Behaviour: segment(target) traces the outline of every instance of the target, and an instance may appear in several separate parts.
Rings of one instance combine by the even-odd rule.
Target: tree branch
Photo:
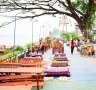
[[[73,7],[76,12],[82,15],[84,15],[82,12],[77,9]]]
[[[62,5],[68,9],[70,8],[63,2],[65,1],[58,0]],[[82,12],[72,6],[74,10],[78,13],[82,15],[84,15]]]
[[[35,7],[30,7],[30,8],[23,7],[22,5],[20,5],[20,3],[19,4],[18,3],[14,2],[14,4],[16,4],[19,7],[15,9],[23,9],[23,10],[33,10],[33,9],[40,9],[40,10],[54,11],[52,9],[49,9],[49,7],[48,8],[46,8],[42,6],[49,6],[44,4],[40,4],[40,3],[30,3],[34,5],[35,4]],[[23,4],[23,3],[22,3]],[[29,4],[29,3],[28,4]]]
[[[65,1],[58,0],[60,4],[61,3],[64,7],[68,8],[68,6],[63,2]]]
[[[78,21],[81,22],[82,22],[82,21],[75,11],[75,9],[72,5],[71,1],[70,0],[66,0],[66,1],[68,5],[69,10],[72,14],[73,18],[78,22]]]
[[[58,12],[58,14],[64,14],[69,16],[72,17],[72,14],[67,12],[61,11],[57,9],[52,6],[49,5],[50,8],[52,8],[52,10]]]
[[[44,13],[36,15],[36,14],[33,16],[27,16],[21,17],[23,16],[17,16],[18,18],[17,17],[16,21],[21,19],[32,18],[38,17],[44,15],[46,15],[51,14],[49,15],[53,14],[51,15],[58,14],[57,12],[52,12],[54,13]],[[1,28],[14,22],[15,20],[12,21],[7,23],[1,26],[0,27]],[[13,17],[15,17],[14,15]]]
[[[0,27],[1,28],[10,24],[14,22],[15,22],[15,20],[14,20],[12,21],[11,21],[1,26]],[[23,18],[19,18],[17,19],[16,20],[16,21],[19,20]]]
[[[72,5],[70,0],[66,0],[66,1],[68,5],[68,7],[71,13],[76,14],[74,9]]]
[[[87,4],[89,4],[85,14],[84,17],[84,22],[88,22],[87,21],[90,15],[91,8],[92,4],[91,0],[89,0],[89,3]]]

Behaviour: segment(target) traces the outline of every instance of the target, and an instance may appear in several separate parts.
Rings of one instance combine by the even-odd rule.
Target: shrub
[[[16,46],[14,51],[24,51],[24,48],[20,46]]]

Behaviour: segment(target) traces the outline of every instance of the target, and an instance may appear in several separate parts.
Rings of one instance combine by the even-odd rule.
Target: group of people
[[[95,49],[93,45],[84,46],[84,45],[80,47],[80,51],[81,55],[86,55],[90,56],[91,55],[95,55]]]
[[[74,51],[75,46],[76,48],[77,46],[77,51],[78,49],[78,48],[81,44],[81,43],[80,39],[77,39],[77,43],[74,43],[76,42],[72,39],[70,43],[71,53],[72,55]],[[37,53],[34,49],[35,48],[30,49],[32,48],[28,48],[28,51],[26,55],[29,57],[31,57],[29,56],[35,57]],[[40,53],[43,54],[44,54],[44,42],[43,44],[42,40],[41,38],[39,42],[40,46]],[[88,53],[90,51],[92,56],[93,54],[94,56],[95,51],[93,45],[90,50],[88,49]]]
[[[38,43],[39,47],[38,48],[38,52],[43,55],[44,53],[45,51],[46,53],[46,48],[45,43],[41,37],[39,40],[39,45]],[[36,56],[37,53],[35,49],[37,48],[33,47],[32,49],[30,48],[28,48],[27,56],[33,56],[31,57]],[[46,39],[46,42],[50,44],[50,38],[48,36]]]
[[[77,39],[77,43],[75,43],[73,39],[72,39],[70,43],[71,50],[71,54],[73,54],[74,49],[76,46],[78,51],[78,48],[81,44],[80,39]],[[95,54],[95,50],[93,45],[89,46],[91,47],[88,47],[86,51],[87,55],[94,55]],[[82,51],[83,53],[83,48]]]
[[[77,51],[78,49],[78,48],[80,45],[80,39],[77,39],[77,43],[75,43],[73,39],[72,39],[70,43],[71,50],[71,54],[73,54],[74,48],[75,47],[77,47]]]
[[[27,57],[36,57],[37,53],[34,49],[35,48],[28,48],[28,50],[26,54]],[[43,56],[44,52],[44,44],[41,44],[40,48],[40,52]]]

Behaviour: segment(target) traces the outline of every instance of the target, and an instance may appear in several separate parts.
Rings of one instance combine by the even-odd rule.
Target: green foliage
[[[63,32],[59,35],[63,38],[67,40],[65,41],[69,41],[70,39],[70,33],[64,32]]]
[[[78,9],[84,13],[85,13],[88,7],[88,2],[85,0],[78,0],[80,1],[77,0],[75,1],[73,1],[72,4],[74,7]]]
[[[24,51],[24,48],[20,46],[16,46],[14,50],[14,54],[13,55],[13,51],[11,51],[5,48],[4,51],[4,55],[1,56],[0,59],[6,59],[14,56],[15,53],[15,55],[19,54]]]
[[[78,34],[77,33],[73,33],[63,32],[59,35],[67,41],[70,41],[70,37],[72,37],[72,39],[77,40],[78,38]]]
[[[0,60],[3,60],[9,57],[6,55],[2,55],[4,56],[0,56]]]
[[[10,53],[6,55],[7,57],[8,58],[13,57],[13,53]]]
[[[90,34],[89,37],[89,39],[90,37],[93,42],[94,40],[94,34]]]
[[[14,51],[9,51],[9,50],[5,48],[4,51],[4,55],[0,56],[0,59],[5,59],[10,58],[14,56],[14,54],[17,55],[19,54],[28,48],[31,48],[32,46],[32,44],[30,43],[26,45],[25,48],[20,46],[15,46],[14,53],[12,52]],[[33,43],[33,47],[35,44],[36,43]],[[13,48],[14,48],[14,47],[13,46]]]
[[[66,37],[65,37],[67,41],[70,41],[70,33],[66,33]]]
[[[15,51],[22,51],[20,52],[24,51],[24,48],[20,46],[16,46],[15,49]]]
[[[85,25],[88,25],[88,29],[92,30],[92,27],[96,19],[96,5],[94,4],[91,9],[91,11],[88,19],[86,23],[88,23]]]
[[[4,48],[4,55],[9,53],[10,51],[8,49]]]
[[[66,34],[65,32],[61,32],[60,34],[61,38],[65,38]]]
[[[86,16],[83,16],[87,13],[88,17],[87,21],[84,22],[85,27],[90,30],[92,30],[92,27],[96,19],[96,4],[94,3],[90,3],[89,0],[74,0],[72,3],[73,7],[78,9],[79,11],[80,9],[80,13],[81,11],[84,15],[80,15],[80,14],[78,15],[83,17],[83,21],[85,17],[86,19]]]
[[[71,35],[73,39],[73,40],[77,40],[78,38],[78,33],[71,33]]]
[[[26,48],[33,48],[31,47],[35,45],[35,43],[28,43],[26,46]]]
[[[5,59],[10,58],[14,56],[13,53],[14,52],[10,52],[5,55],[2,55],[0,58],[1,59]],[[15,56],[16,55],[21,53],[21,51],[14,51]]]
[[[87,29],[90,30],[92,29],[92,26],[96,19],[96,3],[90,2],[90,0],[58,0],[60,1],[56,0],[58,1],[52,0],[0,0],[1,8],[2,6],[2,4],[3,6],[4,7],[0,9],[2,11],[6,10],[4,11],[18,10],[18,9],[22,11],[23,9],[23,11],[32,13],[32,17],[31,18],[37,17],[39,16],[48,14],[49,15],[55,16],[55,14],[56,14],[65,15],[63,14],[73,17],[75,19],[80,27],[79,27],[82,31],[82,33],[84,29],[87,30]],[[58,33],[58,29],[57,31],[56,28],[54,29],[52,34],[55,36],[58,35],[59,31]],[[6,24],[7,23],[3,23],[1,26]],[[82,19],[79,17],[83,17]],[[30,45],[27,47],[31,47]],[[52,6],[51,8],[49,7]],[[3,4],[4,4],[5,4],[4,6]]]

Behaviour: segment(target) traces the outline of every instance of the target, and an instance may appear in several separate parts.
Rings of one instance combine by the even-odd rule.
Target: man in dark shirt
[[[44,44],[42,44],[41,46],[41,50],[40,48],[42,54],[44,54]]]

